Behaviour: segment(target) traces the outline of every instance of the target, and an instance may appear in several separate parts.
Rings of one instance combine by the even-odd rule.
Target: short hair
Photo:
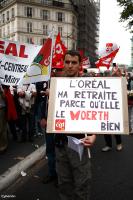
[[[64,55],[64,59],[65,61],[65,56],[69,54],[69,55],[74,56],[78,56],[80,64],[81,62],[82,58],[81,60],[81,56],[79,52],[80,51],[74,50],[67,50]]]

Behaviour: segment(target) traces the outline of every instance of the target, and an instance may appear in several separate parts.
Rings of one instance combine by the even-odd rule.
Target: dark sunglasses
[[[78,64],[78,62],[76,61],[70,61],[66,60],[65,63],[66,64],[70,64],[70,63],[74,65]]]

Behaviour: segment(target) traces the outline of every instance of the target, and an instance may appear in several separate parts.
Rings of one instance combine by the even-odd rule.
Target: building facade
[[[24,43],[32,43],[42,45],[45,41],[52,29],[56,30],[55,31],[55,37],[59,31],[63,41],[65,45],[68,49],[79,49],[83,51],[85,55],[89,56],[91,63],[95,62],[97,59],[97,52],[99,41],[99,20],[100,4],[100,0],[27,0],[3,0],[0,4],[0,14],[1,18],[0,23],[0,34],[1,38],[6,39],[17,41]]]
[[[77,20],[76,13],[74,7],[70,4],[69,0],[62,1],[42,0],[5,0],[1,2],[0,10],[1,10],[1,38],[22,42],[27,43],[32,43],[42,45],[48,36],[50,32],[54,29],[56,36],[59,31],[63,41],[68,48],[76,48],[77,32]],[[72,34],[75,36],[68,40],[68,36]]]

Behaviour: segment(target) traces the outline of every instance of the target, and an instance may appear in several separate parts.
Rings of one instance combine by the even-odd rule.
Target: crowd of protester
[[[34,138],[34,136],[38,136],[43,134],[42,128],[40,124],[41,116],[41,107],[43,106],[45,97],[45,91],[48,87],[48,83],[44,81],[45,82],[38,82],[35,84],[17,86],[13,86],[1,85],[0,88],[0,105],[1,123],[2,125],[0,127],[2,131],[2,126],[3,124],[5,130],[7,130],[5,135],[7,135],[5,138],[7,137],[8,138],[8,132],[10,131],[13,140],[21,142],[25,142],[28,140],[32,142]],[[125,73],[119,68],[116,69],[108,70],[101,72],[96,73],[93,69],[88,72],[89,71],[85,70],[84,69],[83,76],[93,77],[116,76],[126,76],[127,80],[128,99],[129,111],[129,128],[131,133],[133,132],[132,121],[133,121],[132,110],[132,89],[133,89],[132,85],[133,76],[129,73],[125,72]],[[56,69],[52,70],[52,76],[59,76],[62,71],[62,69]],[[5,118],[7,123],[4,122],[2,123],[3,118]],[[2,137],[0,137],[0,142],[2,141]],[[6,115],[5,117],[3,113],[7,114]],[[6,139],[7,142],[9,140],[7,139]]]
[[[48,103],[48,97],[49,93],[48,89],[50,83],[45,81],[43,82],[38,82],[34,84],[21,85],[17,86],[12,86],[0,85],[0,154],[3,154],[8,148],[9,139],[8,138],[9,132],[11,135],[13,140],[17,142],[34,142],[35,138],[45,133]],[[133,101],[132,82],[133,78],[131,74],[115,66],[112,70],[107,70],[103,72],[98,72],[90,71],[84,70],[82,74],[83,77],[118,77],[125,76],[127,80],[127,90],[129,117],[129,127],[130,133],[133,133]],[[50,181],[57,180],[57,176],[55,166],[55,145],[57,146],[56,151],[57,156],[59,161],[61,159],[60,155],[62,152],[60,151],[59,144],[62,138],[55,140],[54,134],[45,134],[46,142],[46,153],[48,158],[49,172],[48,178],[44,177],[43,183],[47,183]],[[112,149],[112,135],[104,135],[105,143],[105,147],[101,148],[104,153]],[[121,151],[123,147],[121,135],[114,135],[116,140],[116,150]],[[65,180],[61,173],[66,169],[58,163],[58,168],[59,183],[63,185]],[[63,76],[63,69],[53,69],[51,75],[56,77]],[[67,62],[66,61],[66,65],[76,62],[79,63],[78,58],[76,54],[76,60]],[[65,146],[66,143],[64,141],[64,156],[68,151]],[[76,157],[74,154],[74,157],[72,156],[73,161]],[[60,195],[64,195],[65,192],[63,188],[63,193]],[[74,58],[71,55],[67,58]],[[62,171],[59,171],[60,166]],[[71,153],[69,149],[69,156]],[[90,176],[88,175],[88,181]],[[83,139],[83,143],[85,142]],[[69,193],[65,195],[69,195]],[[86,153],[85,158],[86,160]]]
[[[25,141],[33,142],[34,138],[43,135],[44,129],[42,128],[40,123],[42,114],[41,113],[44,106],[45,99],[47,95],[45,94],[48,87],[48,82],[38,82],[35,84],[21,85],[17,86],[13,86],[1,85],[0,88],[0,119],[1,117],[0,124],[0,151],[1,153],[7,149],[8,143],[8,136],[10,131],[13,141],[22,142],[27,142]],[[83,72],[83,76],[92,77],[118,76],[125,76],[127,79],[128,102],[129,116],[129,130],[131,134],[133,131],[133,99],[132,101],[133,96],[132,92],[133,86],[133,76],[129,73],[120,68],[115,66],[112,70],[107,70],[103,72],[100,71],[96,73],[93,69],[88,72],[86,68]],[[52,76],[56,76],[58,77],[62,75],[63,68],[52,69]],[[112,142],[109,138],[107,140],[105,135],[105,140],[108,145],[102,150],[105,151],[111,150]],[[122,149],[122,142],[120,137],[118,140],[116,138],[117,150]],[[6,147],[1,147],[4,145]]]
[[[43,100],[46,96],[42,93],[46,91],[47,82],[39,82],[35,84],[20,85],[18,86],[13,86],[1,85],[0,88],[0,153],[3,153],[7,150],[8,146],[10,136],[12,138],[11,139],[17,142],[33,142],[36,137],[41,136],[44,134],[44,129],[43,131],[40,124],[41,114],[41,108]]]

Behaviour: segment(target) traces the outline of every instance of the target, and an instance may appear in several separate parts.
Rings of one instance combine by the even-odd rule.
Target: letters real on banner
[[[48,112],[47,129],[48,133],[84,133],[107,134],[129,134],[128,121],[128,107],[127,102],[126,79],[123,77],[98,77],[66,78],[54,78],[54,76],[51,80]]]
[[[39,51],[41,47],[42,46],[30,44],[22,44],[18,42],[5,40],[0,40],[0,83],[4,84],[5,85],[18,85],[19,81],[22,79],[28,68],[31,64],[33,60]]]

